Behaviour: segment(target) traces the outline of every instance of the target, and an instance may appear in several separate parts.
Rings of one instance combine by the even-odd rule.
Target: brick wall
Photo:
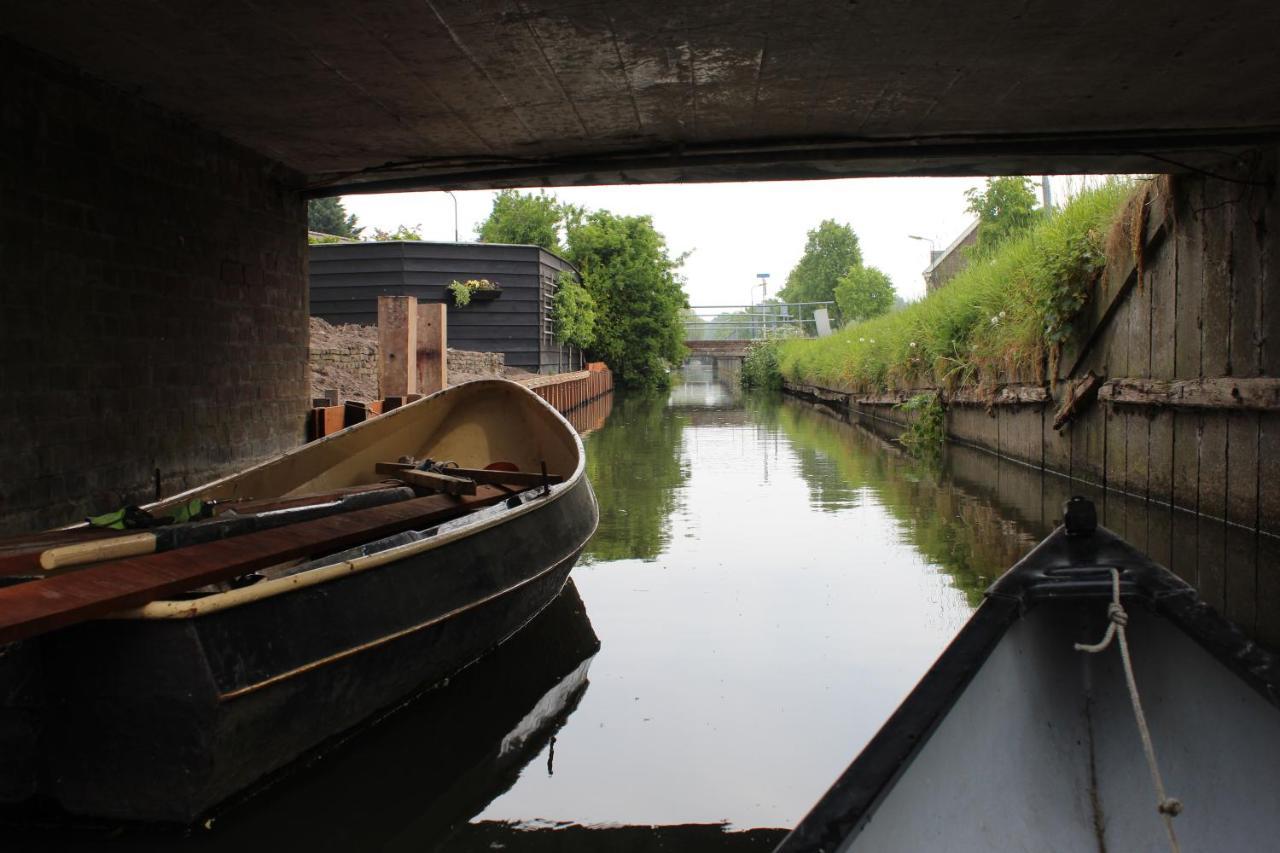
[[[83,514],[153,497],[155,470],[168,494],[300,443],[307,403],[306,346],[305,210],[294,175],[264,159],[64,66],[0,39],[0,461],[0,533],[74,521]]]

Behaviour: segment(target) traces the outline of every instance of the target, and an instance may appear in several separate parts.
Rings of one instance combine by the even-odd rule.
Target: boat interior
[[[143,507],[159,515],[193,498],[232,502],[317,494],[375,484],[389,476],[378,471],[378,465],[409,457],[453,463],[462,468],[482,469],[497,463],[530,473],[546,473],[569,481],[582,463],[580,442],[559,415],[544,402],[518,384],[504,380],[478,380],[450,388],[227,477]]]
[[[1095,643],[1105,631],[1107,600],[1045,601],[1013,623],[938,725],[839,849],[844,851],[1009,850],[1145,853],[1170,849],[1127,688],[1117,644],[1096,655],[1076,651],[1074,643]],[[1174,623],[1140,604],[1128,605],[1128,637],[1138,687],[1167,794],[1181,801],[1184,810],[1172,822],[1183,850],[1272,850],[1280,833],[1276,796],[1280,783],[1280,718],[1277,708]]]

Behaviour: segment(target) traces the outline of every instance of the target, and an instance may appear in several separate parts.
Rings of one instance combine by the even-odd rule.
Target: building
[[[927,293],[931,293],[944,285],[965,268],[969,262],[969,254],[966,250],[977,243],[979,220],[974,220],[956,239],[943,250],[931,252],[931,263],[923,272]]]
[[[478,243],[445,243],[414,241],[318,244],[309,246],[310,314],[335,324],[377,325],[377,298],[382,295],[415,296],[419,301],[448,303],[448,344],[455,349],[503,353],[506,365],[534,372],[551,373],[580,369],[584,360],[580,351],[555,341],[552,313],[553,300],[560,274],[578,275],[570,262],[537,246]],[[449,287],[450,282],[485,278],[500,285],[500,295],[492,300],[474,299],[465,307],[455,307]]]

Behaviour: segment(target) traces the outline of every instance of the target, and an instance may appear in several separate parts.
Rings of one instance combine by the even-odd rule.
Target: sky
[[[909,235],[929,238],[941,251],[973,221],[966,211],[965,190],[983,185],[982,178],[864,178],[794,182],[640,185],[560,188],[549,191],[563,201],[625,215],[648,214],[674,254],[691,252],[682,270],[691,305],[741,305],[760,300],[759,273],[768,273],[768,295],[775,295],[803,253],[807,232],[828,218],[850,225],[859,237],[864,263],[887,272],[899,296],[910,301],[924,294],[923,269],[928,265],[930,244]],[[420,225],[423,240],[454,240],[454,203],[444,192],[344,196],[347,211],[357,214],[360,225],[392,230],[400,225]],[[458,238],[474,241],[476,225],[488,215],[495,191],[459,191],[456,195]],[[1084,183],[1074,176],[1054,177],[1052,188],[1056,203]]]

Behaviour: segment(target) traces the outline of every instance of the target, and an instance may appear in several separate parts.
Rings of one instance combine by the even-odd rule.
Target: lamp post
[[[459,242],[458,217],[458,206],[456,197],[452,191],[446,190],[442,190],[453,200],[454,214],[455,238],[454,243]]]

